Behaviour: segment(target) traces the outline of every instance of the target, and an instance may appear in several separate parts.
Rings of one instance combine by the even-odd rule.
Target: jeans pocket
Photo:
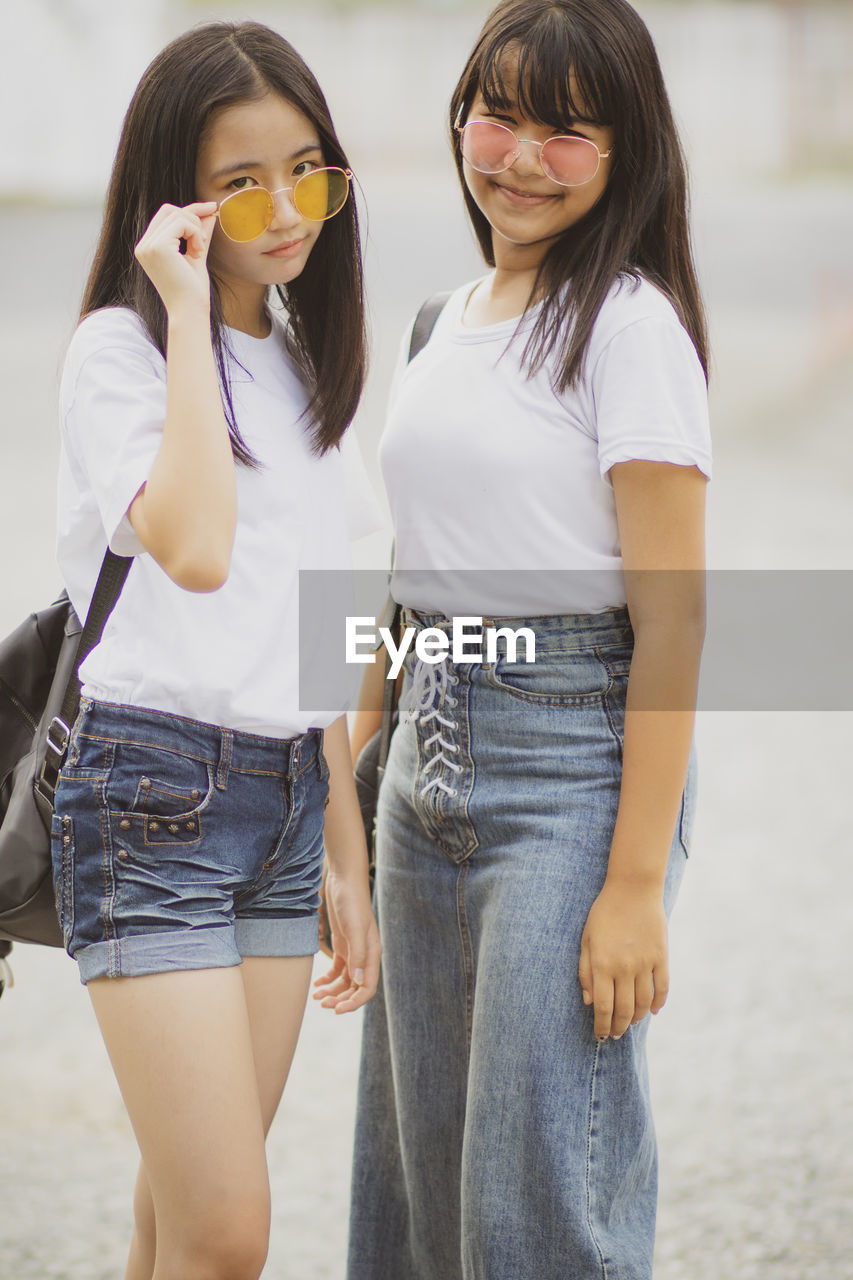
[[[597,648],[566,650],[538,650],[534,662],[509,661],[506,654],[500,654],[493,666],[484,667],[487,682],[519,699],[533,704],[570,705],[599,700],[607,694],[613,683],[613,674],[607,662]]]
[[[115,744],[115,754],[105,790],[105,799],[111,825],[117,826],[120,839],[132,831],[141,834],[143,845],[186,844],[198,842],[202,835],[202,818],[215,793],[214,768],[207,762],[157,745],[120,741]]]

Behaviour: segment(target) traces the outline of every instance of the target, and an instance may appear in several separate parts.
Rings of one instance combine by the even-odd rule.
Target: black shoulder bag
[[[119,557],[107,550],[84,626],[80,623],[65,592],[50,607],[33,614],[0,643],[0,946],[4,955],[10,940],[62,946],[54,898],[50,845],[50,831],[56,787],[79,703],[78,667],[98,642],[126,579],[133,558]]]

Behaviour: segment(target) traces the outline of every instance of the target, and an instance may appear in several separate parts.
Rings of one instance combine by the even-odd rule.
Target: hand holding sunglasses
[[[186,285],[183,267],[175,267],[174,238],[178,234],[180,260],[201,265],[199,289],[207,297],[206,261],[214,217],[218,219],[223,232],[231,240],[240,243],[250,242],[263,234],[274,221],[276,196],[288,193],[297,211],[309,221],[326,221],[342,210],[349,196],[352,171],[335,167],[326,167],[311,171],[299,178],[295,184],[272,191],[260,186],[252,186],[233,193],[217,204],[212,201],[194,203],[183,208],[166,204],[157,212],[136,247],[136,257],[156,287],[168,310],[171,297]]]
[[[165,204],[158,209],[135,248],[134,255],[159,294],[167,310],[193,296],[205,306],[209,304],[210,287],[207,266],[207,255],[217,215],[216,201],[193,202],[185,207]],[[177,241],[178,254],[174,249]]]

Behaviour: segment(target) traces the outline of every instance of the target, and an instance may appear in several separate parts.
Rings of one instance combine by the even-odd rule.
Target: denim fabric
[[[595,1042],[592,1011],[583,1005],[577,974],[582,929],[605,876],[620,789],[626,686],[634,638],[625,607],[594,614],[528,619],[485,619],[486,625],[531,626],[537,635],[536,664],[511,663],[502,644],[494,664],[442,663],[443,672],[424,676],[410,656],[400,704],[405,708],[414,684],[429,687],[416,723],[402,721],[393,738],[378,813],[376,903],[384,950],[380,991],[365,1011],[352,1201],[348,1280],[650,1280],[655,1222],[657,1159],[646,1072],[647,1018],[617,1041]],[[693,756],[668,864],[664,904],[670,910],[684,869],[695,780]],[[406,624],[442,626],[444,620],[409,612]]]
[[[81,980],[238,964],[244,955],[312,955],[317,949],[317,915],[323,854],[323,811],[328,792],[328,770],[322,751],[322,730],[283,740],[234,731],[170,714],[84,699],[73,730],[68,757],[57,792],[52,834],[52,855],[57,903],[67,951],[79,961]]]

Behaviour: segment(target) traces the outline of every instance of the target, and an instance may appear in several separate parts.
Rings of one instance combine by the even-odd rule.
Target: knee
[[[169,1252],[169,1264],[163,1274],[164,1280],[259,1280],[267,1258],[269,1241],[269,1203],[251,1202],[230,1202],[203,1222],[194,1223],[191,1232],[183,1232],[175,1250]],[[160,1280],[159,1266],[156,1275]]]
[[[134,1224],[138,1236],[153,1247],[156,1237],[156,1216],[148,1182],[139,1177],[133,1198]]]

